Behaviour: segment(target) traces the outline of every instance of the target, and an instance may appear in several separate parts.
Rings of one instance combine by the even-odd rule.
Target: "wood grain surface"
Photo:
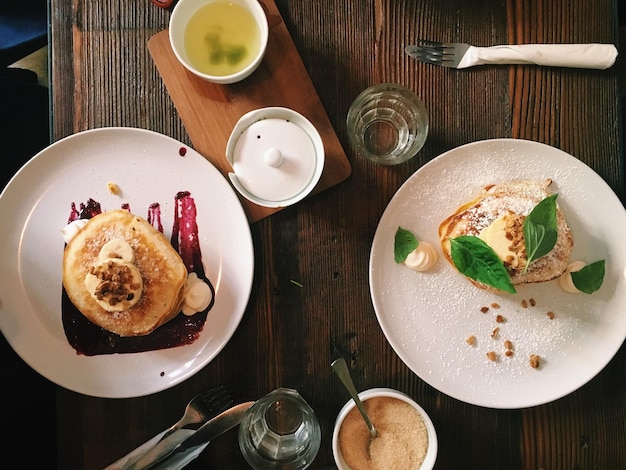
[[[189,398],[203,388],[223,383],[238,401],[254,399],[282,385],[300,390],[316,412],[322,428],[322,447],[311,469],[332,468],[331,434],[335,416],[349,397],[329,366],[338,353],[347,357],[358,390],[380,386],[396,388],[412,396],[432,416],[439,438],[437,469],[619,469],[626,463],[626,350],[624,346],[599,374],[578,390],[554,402],[522,410],[497,410],[468,405],[442,394],[412,373],[394,352],[380,328],[370,298],[368,278],[369,250],[380,216],[397,190],[417,169],[446,150],[477,140],[508,137],[540,141],[570,153],[593,168],[624,202],[626,198],[617,67],[603,71],[514,66],[481,67],[460,71],[419,64],[404,54],[404,47],[419,38],[486,45],[533,42],[618,42],[616,0],[406,0],[276,0],[277,7],[351,167],[351,177],[295,205],[251,224],[255,253],[255,284],[241,325],[221,353],[199,373],[175,387],[150,396],[115,400],[88,397],[57,387],[58,469],[101,469],[177,420]],[[85,129],[109,126],[134,126],[158,131],[192,146],[193,140],[150,53],[148,42],[167,27],[170,12],[143,0],[50,0],[53,126],[55,140]],[[349,146],[344,121],[350,103],[362,89],[380,82],[397,82],[415,91],[429,108],[430,132],[424,148],[413,160],[396,167],[377,167],[354,153]],[[188,468],[249,468],[239,452],[235,432],[218,437]]]

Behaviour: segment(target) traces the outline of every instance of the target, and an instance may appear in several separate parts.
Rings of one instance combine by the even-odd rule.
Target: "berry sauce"
[[[181,191],[175,197],[176,211],[172,232],[172,244],[179,253],[189,273],[194,272],[209,285],[213,295],[211,303],[206,309],[191,316],[180,314],[148,335],[133,337],[121,337],[94,324],[81,314],[71,302],[64,288],[62,290],[62,320],[66,336],[70,344],[79,355],[91,356],[118,353],[130,353],[171,348],[193,343],[199,336],[204,327],[208,312],[214,304],[215,291],[213,285],[205,275],[199,243],[195,203],[189,192]],[[68,223],[78,219],[89,219],[101,213],[101,204],[90,198],[86,203],[80,203],[78,207],[72,202]],[[162,233],[163,228],[159,203],[152,203],[148,209],[147,220]],[[130,211],[130,207],[126,202],[121,208]]]

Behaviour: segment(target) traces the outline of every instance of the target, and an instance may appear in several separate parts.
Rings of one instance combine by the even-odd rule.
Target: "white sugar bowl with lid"
[[[311,122],[302,115],[288,108],[278,107],[270,107],[254,110],[242,116],[234,127],[226,146],[226,157],[233,169],[228,175],[234,187],[242,196],[258,205],[271,208],[286,207],[300,201],[314,189],[320,179],[324,166],[325,154],[321,136]]]

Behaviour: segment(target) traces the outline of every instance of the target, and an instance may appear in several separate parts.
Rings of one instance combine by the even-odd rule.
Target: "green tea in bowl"
[[[264,10],[257,0],[180,0],[174,9],[170,20],[169,37],[173,52],[181,64],[188,70],[202,79],[219,84],[228,84],[240,81],[254,72],[263,59],[268,40],[268,25]]]
[[[241,5],[227,1],[215,1],[200,8],[190,19],[186,29],[184,39],[185,49],[191,64],[200,71],[208,75],[219,76],[225,76],[237,73],[250,65],[258,54],[260,49],[260,29],[252,13]]]

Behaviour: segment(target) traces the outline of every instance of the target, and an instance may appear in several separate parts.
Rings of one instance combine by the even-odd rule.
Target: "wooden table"
[[[350,177],[296,205],[251,224],[256,263],[253,291],[242,322],[222,352],[198,374],[170,389],[140,398],[108,399],[89,397],[57,387],[58,469],[94,469],[104,467],[178,419],[188,399],[202,388],[224,384],[237,402],[256,398],[282,385],[300,390],[316,412],[322,428],[322,446],[312,468],[332,466],[331,436],[334,418],[349,396],[329,367],[338,353],[348,357],[357,389],[385,386],[405,391],[428,411],[438,432],[440,450],[436,468],[615,469],[626,463],[626,347],[622,347],[605,369],[578,390],[554,402],[521,410],[499,410],[468,405],[442,394],[421,380],[399,359],[381,331],[371,301],[368,284],[369,249],[380,216],[397,189],[416,170],[442,152],[472,141],[505,137],[535,140],[562,149],[591,166],[624,202],[625,186],[617,68],[597,71],[516,66],[483,67],[461,72],[417,63],[403,53],[404,47],[419,38],[461,41],[483,46],[501,43],[597,42],[618,44],[616,0],[533,0],[371,1],[277,0],[277,6],[352,167]],[[170,14],[145,0],[50,0],[52,23],[51,35],[53,134],[56,140],[86,129],[110,126],[131,126],[157,131],[191,145],[190,139],[149,52],[148,40],[167,27]],[[431,123],[427,144],[415,159],[396,167],[376,166],[355,155],[349,147],[344,121],[351,100],[366,86],[386,81],[400,83],[415,91],[428,106]],[[233,432],[221,436],[189,468],[247,468]]]

